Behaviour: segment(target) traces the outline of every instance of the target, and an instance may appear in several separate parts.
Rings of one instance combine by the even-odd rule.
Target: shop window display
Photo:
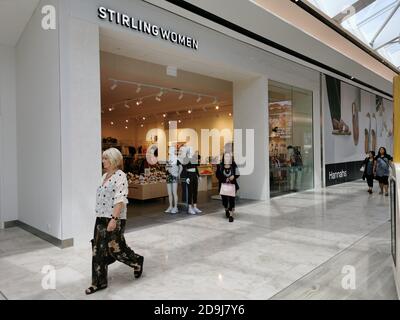
[[[296,192],[313,188],[313,152],[312,129],[312,93],[280,84],[272,82],[269,88],[269,149],[270,171],[270,184],[271,196],[275,196],[291,192]]]

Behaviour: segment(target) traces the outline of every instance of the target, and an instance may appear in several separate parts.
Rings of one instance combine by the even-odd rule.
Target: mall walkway
[[[61,250],[17,228],[0,231],[0,298],[19,299],[277,299],[395,299],[396,295],[390,262],[390,246],[389,199],[376,194],[369,196],[362,181],[328,188],[320,193],[308,192],[273,199],[270,204],[260,203],[246,204],[238,209],[238,218],[232,225],[227,222],[222,211],[172,223],[134,230],[126,235],[129,244],[146,257],[143,278],[138,281],[133,280],[133,271],[120,263],[110,266],[109,289],[88,297],[83,293],[90,280],[90,264],[91,256],[90,247]],[[57,290],[45,291],[41,288],[42,277],[41,270],[44,265],[53,265],[57,271]],[[356,273],[356,290],[346,290],[341,287],[343,268],[347,265],[354,266]]]

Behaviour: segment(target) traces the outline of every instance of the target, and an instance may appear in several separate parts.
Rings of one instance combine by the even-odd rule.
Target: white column
[[[240,197],[245,199],[262,200],[269,200],[269,153],[268,136],[269,132],[268,119],[268,81],[264,76],[249,80],[234,82],[233,91],[233,103],[234,125],[234,129],[241,129],[245,132],[248,129],[254,129],[255,137],[254,146],[254,150],[246,150],[246,140],[243,138],[244,149],[242,155],[254,151],[254,169],[252,173],[248,175],[242,175],[239,181],[240,185]]]
[[[62,37],[65,47],[61,49],[61,80],[62,88],[61,92],[62,104],[61,112],[62,118],[62,152],[63,214],[63,238],[74,238],[74,244],[87,243],[92,238],[95,219],[95,212],[96,190],[101,180],[101,114],[99,29],[98,25],[69,17],[64,17],[64,30],[62,30]]]

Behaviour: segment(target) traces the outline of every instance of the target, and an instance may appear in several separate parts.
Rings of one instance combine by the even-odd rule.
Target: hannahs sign
[[[107,20],[112,23],[114,23],[133,30],[139,32],[161,38],[163,40],[171,42],[175,44],[189,48],[194,50],[198,50],[199,44],[197,40],[192,38],[147,22],[143,20],[131,17],[125,14],[103,7],[98,7],[98,17],[102,20]]]

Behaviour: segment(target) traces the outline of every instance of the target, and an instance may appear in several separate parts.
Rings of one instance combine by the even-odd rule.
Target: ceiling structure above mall
[[[345,31],[349,33],[400,71],[400,30],[398,26],[400,25],[400,0],[337,0],[333,1],[319,0],[305,0],[303,2],[329,19]]]

